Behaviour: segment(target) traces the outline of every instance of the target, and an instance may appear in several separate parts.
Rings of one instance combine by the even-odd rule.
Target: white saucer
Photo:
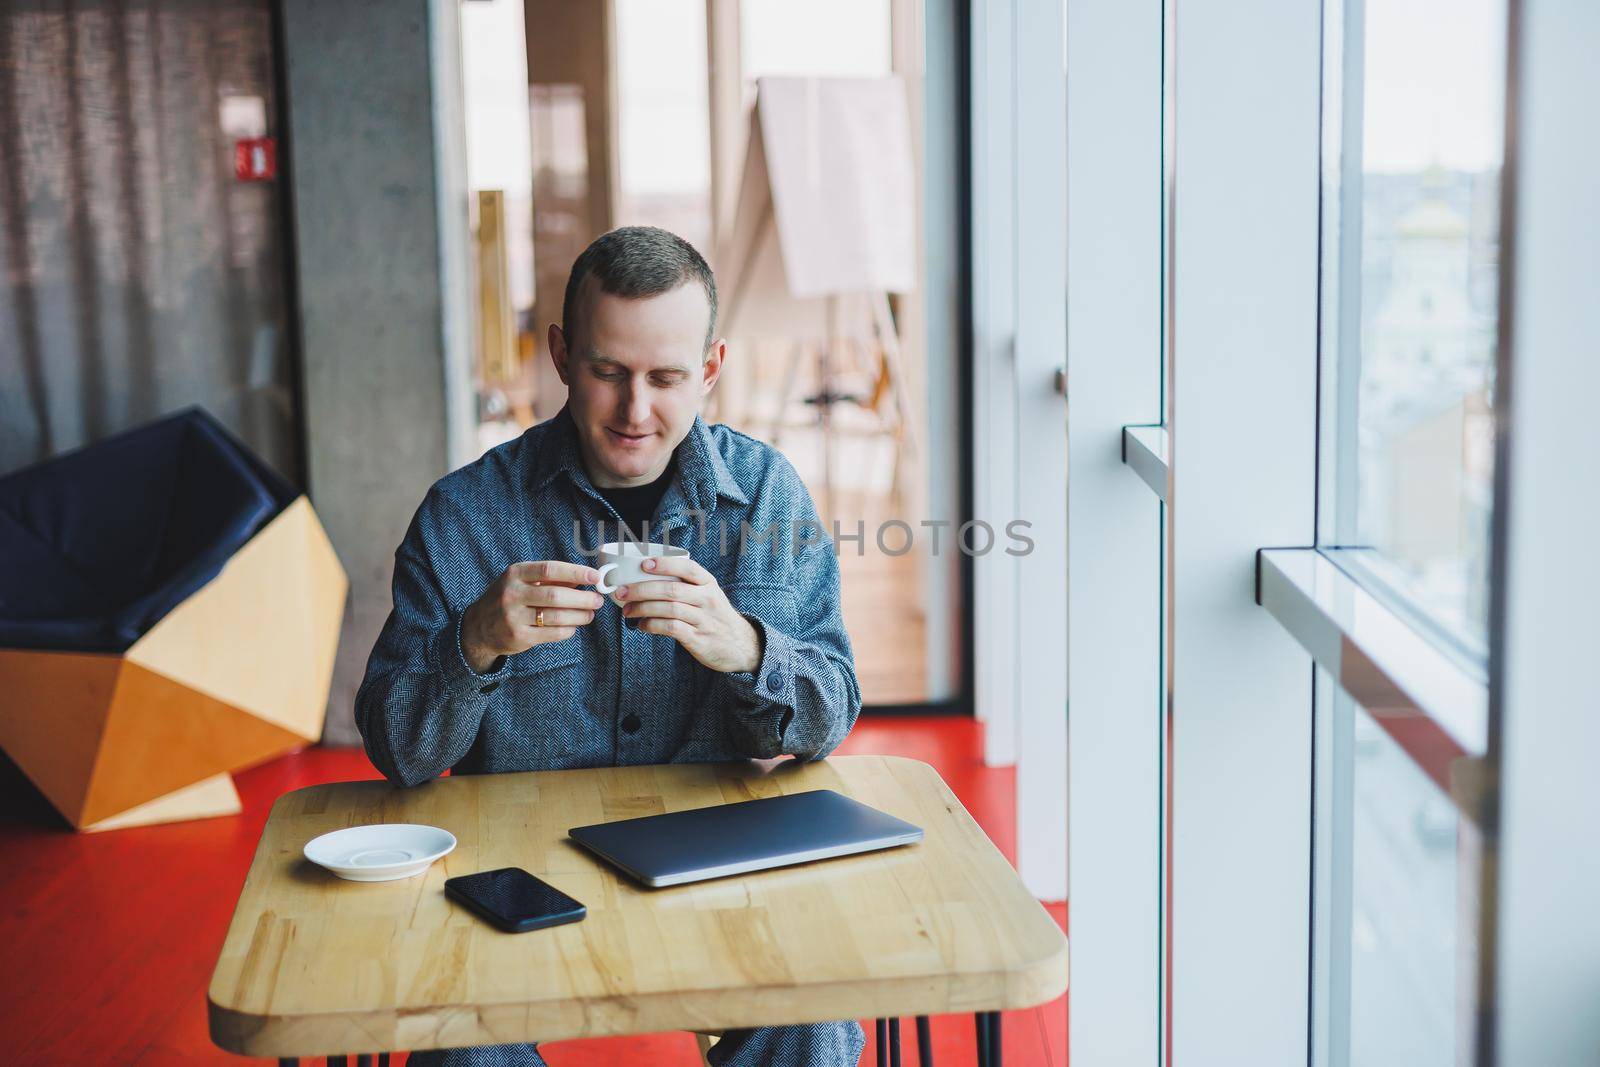
[[[440,828],[416,824],[375,824],[351,827],[324,834],[308,842],[303,849],[305,857],[342,878],[357,881],[382,881],[406,878],[423,872],[436,860],[452,851],[457,843],[453,834]]]

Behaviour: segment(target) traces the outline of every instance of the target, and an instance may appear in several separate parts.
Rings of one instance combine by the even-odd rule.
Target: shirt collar
[[[733,477],[714,440],[709,427],[698,414],[689,432],[676,449],[678,479],[689,504],[708,513],[718,496],[746,506],[750,501]],[[538,454],[532,484],[535,491],[543,491],[559,475],[565,473],[575,486],[593,488],[583,463],[576,428],[568,406],[564,406],[551,420]]]

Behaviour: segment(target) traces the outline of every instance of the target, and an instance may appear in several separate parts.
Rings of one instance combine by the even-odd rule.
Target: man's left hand
[[[760,636],[751,622],[735,610],[714,577],[699,564],[687,557],[654,557],[643,562],[643,569],[679,581],[644,581],[622,588],[617,595],[622,601],[624,617],[637,620],[640,631],[672,637],[700,663],[719,672],[754,672],[759,668],[762,650]]]

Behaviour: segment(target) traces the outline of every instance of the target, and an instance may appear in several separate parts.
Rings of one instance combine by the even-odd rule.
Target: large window
[[[1408,604],[1481,661],[1486,646],[1489,529],[1494,459],[1494,366],[1499,268],[1499,208],[1504,126],[1505,0],[1352,0],[1343,6],[1343,26],[1330,26],[1326,71],[1324,294],[1327,437],[1323,542],[1352,548],[1340,561]]]
[[[1419,675],[1390,641],[1366,649],[1406,698],[1387,701],[1369,687],[1358,702],[1334,683],[1362,685],[1346,658],[1338,680],[1319,669],[1317,688],[1316,1004],[1318,1064],[1466,1064],[1480,1053],[1478,939],[1483,875],[1480,792],[1486,758],[1490,553],[1496,430],[1495,408],[1507,19],[1505,0],[1348,0],[1328,8],[1324,32],[1321,357],[1323,373],[1318,544],[1360,591],[1446,659]],[[1458,684],[1431,685],[1459,668]]]
[[[1477,1014],[1478,912],[1481,836],[1449,792],[1452,773],[1447,746],[1425,744],[1414,719],[1363,709],[1319,669],[1317,683],[1318,714],[1327,718],[1319,738],[1325,783],[1318,814],[1324,826],[1319,858],[1327,864],[1327,876],[1315,897],[1322,968],[1319,1064],[1450,1066],[1472,1061]]]

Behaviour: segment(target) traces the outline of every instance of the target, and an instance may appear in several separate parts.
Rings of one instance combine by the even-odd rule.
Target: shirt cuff
[[[436,639],[435,660],[445,676],[447,686],[454,691],[477,691],[483,693],[491,692],[509,671],[509,657],[501,656],[495,662],[494,669],[487,673],[477,673],[467,661],[462,650],[461,635],[464,613],[454,615],[450,624],[443,628]]]
[[[725,677],[735,693],[746,701],[757,705],[770,704],[792,707],[794,696],[794,666],[796,658],[796,643],[793,638],[769,626],[756,615],[744,615],[757,629],[762,645],[761,660],[754,672],[726,672]]]

